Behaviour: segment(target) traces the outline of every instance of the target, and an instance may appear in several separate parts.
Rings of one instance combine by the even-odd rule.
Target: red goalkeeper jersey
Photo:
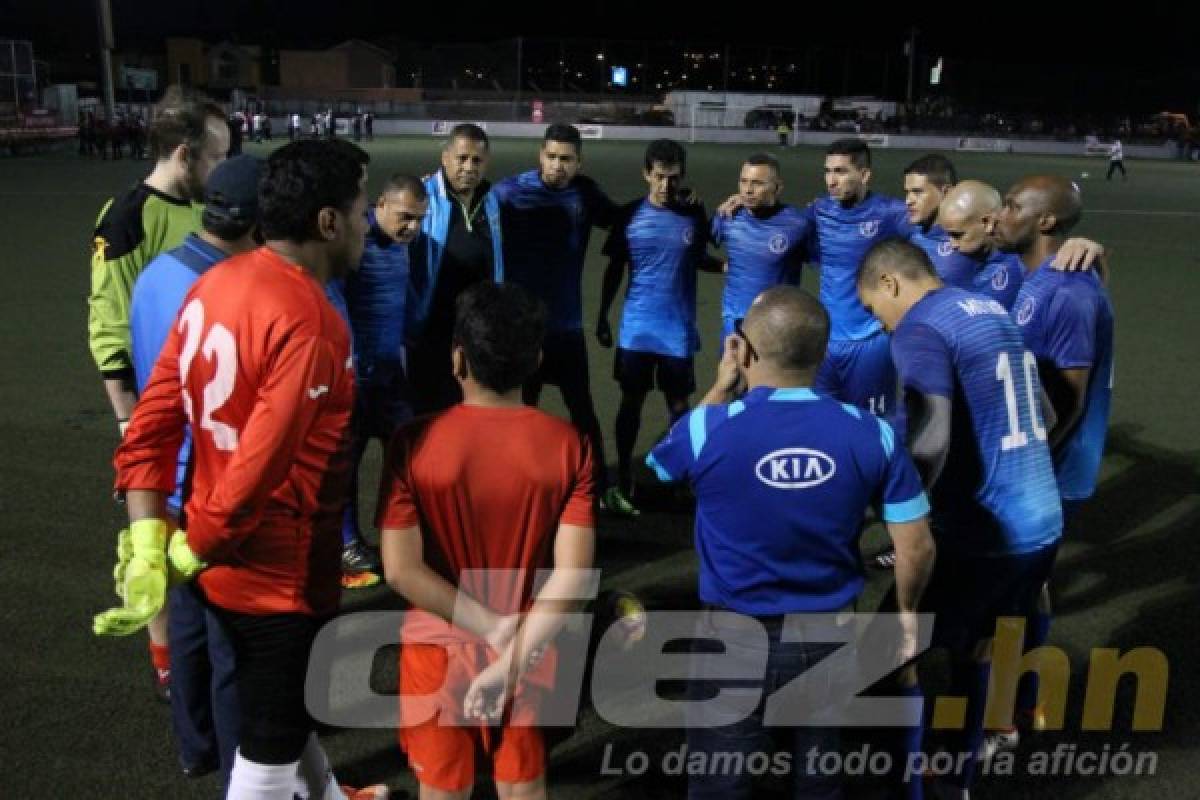
[[[221,262],[194,285],[168,338],[115,457],[117,490],[145,489],[171,493],[175,483],[175,459],[187,423],[194,431],[193,477],[185,514],[189,545],[210,566],[197,579],[208,598],[218,606],[243,613],[332,613],[338,604],[341,542],[340,511],[347,487],[347,436],[354,389],[349,330],[313,276],[265,247]]]

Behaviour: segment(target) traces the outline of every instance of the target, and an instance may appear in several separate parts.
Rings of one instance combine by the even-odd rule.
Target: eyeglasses
[[[759,357],[755,348],[746,335],[743,329],[744,318],[736,318],[733,324],[733,328],[735,333],[745,344],[752,360],[757,361]]]

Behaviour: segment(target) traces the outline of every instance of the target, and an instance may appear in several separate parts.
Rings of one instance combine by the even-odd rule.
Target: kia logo
[[[780,489],[803,489],[815,487],[831,479],[836,471],[836,465],[833,459],[823,452],[806,448],[785,448],[768,454],[758,461],[755,468],[756,475],[763,484]]]

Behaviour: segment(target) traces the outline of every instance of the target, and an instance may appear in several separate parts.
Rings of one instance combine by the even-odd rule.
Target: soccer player
[[[722,343],[732,333],[735,321],[745,317],[753,300],[766,289],[783,284],[798,285],[807,255],[812,231],[811,218],[803,211],[778,201],[783,187],[778,160],[767,154],[757,154],[749,156],[740,168],[739,193],[743,205],[730,217],[715,214],[712,225],[712,239],[715,244],[724,245],[727,255],[725,285],[722,297]]]
[[[838,647],[804,629],[809,621],[787,615],[836,614],[852,609],[865,583],[857,546],[867,505],[877,501],[899,552],[896,570],[902,625],[915,653],[917,608],[935,557],[927,520],[929,505],[912,462],[886,422],[812,391],[812,382],[824,355],[829,326],[828,314],[812,296],[795,287],[779,286],[760,294],[726,342],[716,382],[699,407],[677,422],[646,462],[665,481],[688,480],[697,497],[695,538],[700,560],[699,596],[711,614],[704,615],[694,638],[728,641],[720,660],[724,668],[741,653],[750,653],[764,693],[773,692]],[[705,754],[707,762],[737,754],[739,765],[771,744],[761,704],[747,716],[744,700],[723,700],[719,677],[709,672],[706,657],[695,655],[688,699],[704,706],[687,725],[688,751]],[[840,776],[816,773],[812,752],[838,751],[837,729],[806,727],[787,731],[794,798],[840,798]],[[688,798],[751,798],[750,775],[738,767],[695,776],[689,781]],[[729,613],[753,617],[767,633],[766,640],[739,647],[747,639]],[[726,677],[751,672],[721,670]],[[823,694],[812,705],[829,701]]]
[[[843,139],[833,142],[827,150],[824,169],[828,195],[817,199],[811,206],[816,221],[821,303],[830,311],[831,327],[827,356],[817,376],[814,388],[879,415],[895,414],[895,374],[890,355],[888,339],[878,323],[860,304],[855,287],[856,272],[864,254],[875,242],[894,237],[907,238],[910,231],[907,208],[902,201],[873,193],[869,188],[872,175],[870,149],[860,139]]]
[[[409,378],[417,414],[446,409],[461,399],[461,392],[449,368],[456,298],[468,287],[481,280],[504,281],[503,249],[498,201],[485,177],[490,160],[490,144],[486,133],[477,125],[465,123],[454,126],[441,152],[441,168],[425,182],[430,207],[422,226],[422,237],[413,245],[410,277],[413,300],[409,309],[410,337],[417,343],[408,349]]]
[[[501,181],[493,190],[499,204],[504,235],[504,259],[507,278],[530,291],[544,303],[549,315],[541,365],[524,387],[524,402],[536,406],[544,383],[558,385],[573,424],[589,438],[596,470],[596,491],[602,494],[607,484],[602,430],[592,402],[586,343],[583,330],[582,277],[592,227],[610,228],[617,215],[617,207],[591,178],[581,174],[583,141],[578,130],[571,125],[557,124],[547,127],[539,154],[539,168]]]
[[[557,655],[548,647],[540,659],[534,657],[557,633],[591,571],[594,547],[592,468],[588,442],[571,425],[522,403],[521,388],[537,367],[545,314],[539,303],[520,287],[480,282],[458,298],[452,368],[462,386],[463,402],[442,413],[422,417],[399,428],[390,448],[381,493],[382,550],[388,583],[413,605],[402,626],[400,653],[400,742],[418,778],[422,800],[469,798],[476,774],[474,753],[481,747],[491,760],[499,798],[545,799],[545,744],[536,722],[539,704],[552,684]],[[551,568],[543,586],[535,588],[535,576]],[[424,697],[432,695],[440,715]]]
[[[166,339],[175,323],[187,292],[198,278],[224,259],[257,247],[257,190],[263,162],[244,154],[217,164],[207,183],[201,232],[188,235],[181,247],[164,252],[150,262],[135,283],[130,314],[132,357],[138,392],[143,392]],[[168,594],[172,722],[185,776],[198,778],[219,766],[225,786],[232,768],[237,739],[238,713],[233,649],[215,614],[207,608],[193,583],[177,587]],[[174,493],[165,501],[170,521],[184,528],[183,510],[190,487],[191,461],[191,430],[189,426],[178,453]]]
[[[943,284],[926,254],[914,244],[894,239],[876,244],[864,257],[857,280],[861,303],[892,333],[891,346],[907,412],[908,446],[931,496],[938,560],[921,608],[935,613],[934,644],[950,649],[952,694],[967,698],[966,723],[954,736],[951,751],[962,758],[962,769],[948,778],[964,798],[974,776],[975,757],[983,740],[983,720],[988,694],[990,647],[998,617],[1027,615],[1035,606],[1040,588],[1050,573],[1062,531],[1062,515],[1041,408],[1042,391],[1036,367],[1005,307],[990,299]],[[909,731],[905,751],[920,751],[920,729]],[[914,674],[901,680],[908,692],[916,694]],[[909,786],[909,796],[920,792],[919,785]]]
[[[716,270],[707,255],[708,227],[702,204],[681,205],[678,199],[680,184],[686,172],[686,151],[676,141],[661,139],[650,142],[645,152],[643,176],[648,188],[647,196],[624,206],[603,250],[610,260],[605,272],[596,335],[602,347],[612,347],[613,339],[608,316],[627,267],[629,283],[623,308],[613,374],[622,391],[616,422],[618,477],[616,485],[609,487],[602,499],[607,510],[634,517],[640,513],[632,501],[633,486],[632,459],[645,398],[655,386],[663,393],[672,424],[688,410],[688,398],[695,388],[693,354],[701,347],[696,324],[696,270]]]
[[[970,272],[961,283],[943,279],[945,283],[985,294],[1011,310],[1024,277],[1024,268],[1017,254],[1005,252],[997,247],[991,235],[1003,203],[1000,193],[989,185],[978,181],[968,180],[957,185],[945,195],[939,213],[939,220],[955,250],[969,261]]]
[[[1105,443],[1113,383],[1114,313],[1100,277],[1093,272],[1064,272],[1047,268],[1082,215],[1082,200],[1077,187],[1064,177],[1034,176],[1021,179],[1007,193],[996,223],[996,237],[1002,247],[1018,254],[1025,268],[1025,277],[1012,314],[1024,337],[1026,347],[1034,354],[1040,378],[1052,403],[1056,420],[1049,430],[1049,440],[1068,530],[1080,507],[1095,491]],[[1044,588],[1037,613],[1027,618],[1025,646],[1028,651],[1044,644],[1050,625],[1049,591]],[[1037,683],[1032,674],[1023,677],[1018,696],[1018,721],[1036,730],[1042,724],[1036,707]],[[1016,731],[1009,731],[1008,742],[1016,744]]]
[[[123,435],[137,398],[130,348],[129,309],[134,284],[146,264],[161,252],[180,246],[186,235],[198,229],[205,183],[215,165],[224,159],[229,145],[229,130],[221,109],[171,86],[157,108],[149,139],[156,166],[140,184],[104,204],[94,230],[88,322],[89,349],[99,370],[120,431]],[[169,696],[169,654],[165,616],[148,626],[156,693],[165,701]]]
[[[305,704],[304,687],[310,647],[323,621],[336,612],[340,591],[338,579],[339,524],[346,481],[346,438],[354,391],[349,329],[325,298],[323,282],[343,276],[360,259],[366,230],[365,173],[357,157],[325,142],[296,142],[273,153],[260,186],[259,207],[265,247],[230,258],[204,275],[185,297],[183,311],[168,338],[115,459],[117,490],[124,495],[130,518],[131,553],[123,568],[124,606],[97,616],[96,633],[121,635],[138,629],[161,607],[169,574],[195,575],[198,587],[233,641],[241,715],[236,756],[227,797],[231,800],[291,800],[299,782],[302,797],[346,798],[334,781]],[[176,456],[189,421],[193,427],[193,491],[185,507],[188,530],[170,533],[165,500],[176,484]],[[348,796],[384,797],[387,787],[377,786]]]
[[[1110,148],[1110,163],[1105,180],[1111,181],[1113,174],[1117,171],[1121,172],[1122,181],[1127,181],[1127,173],[1124,165],[1123,150],[1123,146],[1119,138],[1113,140],[1113,142]]]
[[[928,255],[940,278],[948,285],[964,287],[969,285],[974,275],[976,265],[967,257],[955,250],[949,237],[940,222],[939,209],[946,195],[958,182],[957,173],[951,161],[942,155],[930,154],[917,159],[906,167],[903,176],[905,201],[909,223],[913,226],[909,234],[909,241],[918,246]]]
[[[368,211],[368,231],[360,264],[346,277],[343,296],[352,333],[357,392],[352,420],[351,481],[343,523],[342,567],[344,588],[358,588],[378,583],[382,571],[377,557],[365,543],[360,529],[358,511],[358,471],[369,440],[378,439],[385,448],[397,426],[412,416],[404,367],[404,338],[409,280],[409,246],[417,237],[429,207],[425,186],[418,178],[397,174],[386,183],[373,208]]]

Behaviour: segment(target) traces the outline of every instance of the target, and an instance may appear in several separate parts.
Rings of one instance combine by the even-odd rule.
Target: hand
[[[487,666],[471,683],[464,697],[463,706],[463,713],[466,718],[489,722],[495,722],[502,717],[506,705],[514,690],[515,677],[510,664],[510,656],[507,654]]]
[[[201,571],[206,568],[207,564],[199,559],[188,545],[186,531],[177,530],[171,535],[167,549],[168,576],[169,586],[173,587],[191,580]]]
[[[94,618],[93,630],[96,635],[122,636],[131,634],[145,627],[161,610],[165,602],[168,580],[166,561],[167,523],[161,519],[144,519],[132,524],[129,529],[130,557],[124,569],[122,589],[119,593],[124,601],[122,606],[105,611]]]
[[[132,542],[129,529],[125,528],[118,532],[117,551],[117,562],[113,572],[114,585],[116,596],[123,598],[125,591],[125,580],[128,566],[133,554]]]
[[[611,328],[607,319],[602,318],[598,320],[595,334],[599,344],[605,348],[611,348],[613,344],[613,340]]]
[[[1103,261],[1106,254],[1105,248],[1101,244],[1082,237],[1074,237],[1065,241],[1051,262],[1053,268],[1062,271],[1080,271],[1089,269],[1098,261]]]
[[[725,340],[723,353],[717,369],[717,376],[712,390],[722,392],[728,395],[734,395],[740,387],[742,379],[737,360],[737,352],[741,345],[738,335],[732,334]]]
[[[717,215],[724,217],[733,217],[737,210],[744,206],[744,202],[739,194],[732,195],[717,208]]]

